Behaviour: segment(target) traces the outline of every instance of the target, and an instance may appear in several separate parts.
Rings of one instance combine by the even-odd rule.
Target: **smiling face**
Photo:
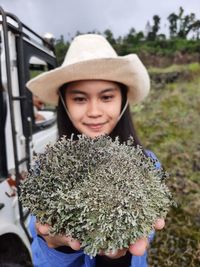
[[[86,80],[80,81],[73,82],[67,85],[65,97],[65,102],[72,122],[75,128],[81,133],[87,136],[93,138],[105,134],[110,134],[116,125],[121,111],[122,98],[120,88],[118,84],[114,82],[98,80]]]

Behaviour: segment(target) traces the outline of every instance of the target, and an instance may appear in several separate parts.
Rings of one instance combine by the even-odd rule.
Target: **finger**
[[[154,227],[156,230],[160,230],[164,228],[165,224],[165,220],[162,218],[158,219],[157,219],[154,225]]]
[[[122,257],[126,255],[127,249],[121,249],[117,250],[112,250],[108,252],[105,253],[106,256],[112,259],[116,259]]]
[[[49,235],[44,237],[49,247],[53,248],[61,246],[68,246],[72,248],[74,250],[80,250],[80,242],[77,240],[73,239],[69,236],[58,235],[52,236]]]
[[[148,246],[148,243],[147,238],[144,238],[137,240],[135,243],[130,245],[129,249],[130,253],[136,256],[142,256],[145,252]]]
[[[68,245],[69,246],[74,250],[80,250],[80,248],[81,246],[79,241],[70,237],[70,236],[66,237],[65,236],[66,242]]]
[[[50,227],[48,224],[43,224],[36,222],[36,229],[38,233],[39,234],[45,236],[49,235],[49,231]]]
[[[98,254],[101,256],[104,255],[104,251],[103,250],[99,250]]]

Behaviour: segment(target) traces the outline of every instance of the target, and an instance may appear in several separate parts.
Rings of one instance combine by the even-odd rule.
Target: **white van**
[[[18,198],[19,192],[19,185],[26,177],[34,152],[41,152],[47,143],[56,141],[57,136],[56,113],[54,107],[43,104],[40,110],[34,108],[33,94],[25,87],[26,81],[45,70],[53,69],[56,65],[56,60],[52,43],[46,39],[41,37],[25,25],[14,15],[6,12],[0,6],[0,266],[3,267],[24,267],[32,266],[30,245],[31,243],[31,237],[27,229],[29,217],[28,211],[23,208]],[[38,121],[35,112],[40,115]]]

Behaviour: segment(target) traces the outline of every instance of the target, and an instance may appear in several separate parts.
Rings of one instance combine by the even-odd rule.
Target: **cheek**
[[[78,105],[78,106],[74,104],[74,103],[69,100],[67,102],[66,100],[66,105],[67,109],[70,114],[70,116],[73,120],[77,120],[82,117],[82,116],[84,112],[84,111],[83,107]]]
[[[82,119],[80,118],[82,118],[84,114],[84,110],[79,108],[72,108],[74,109],[70,109],[68,110],[70,114],[72,121],[73,123],[73,121],[76,122],[80,120]]]
[[[107,108],[107,114],[111,115],[110,116],[110,117],[115,118],[117,117],[118,118],[121,112],[121,102],[119,99],[119,101],[112,103],[113,104],[108,107]]]
[[[114,120],[118,119],[118,118],[120,114],[120,109],[114,109],[116,110],[113,109],[109,111],[111,112],[109,113],[111,118]]]

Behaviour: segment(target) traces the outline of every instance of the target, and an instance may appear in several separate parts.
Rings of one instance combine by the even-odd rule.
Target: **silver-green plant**
[[[117,249],[128,248],[131,243],[135,242],[139,238],[148,236],[153,229],[153,225],[157,218],[165,217],[170,207],[173,203],[170,191],[167,187],[163,178],[167,174],[161,169],[157,169],[153,160],[145,155],[142,147],[133,147],[133,139],[131,138],[125,143],[121,144],[117,138],[113,141],[109,136],[103,136],[93,139],[80,135],[78,140],[68,139],[65,137],[58,141],[53,145],[48,145],[44,153],[37,155],[34,165],[28,175],[28,179],[21,185],[21,200],[24,206],[30,209],[31,213],[36,216],[39,221],[51,225],[51,229],[50,234],[60,234],[69,235],[76,239],[80,240],[85,253],[94,256],[102,249],[107,251]]]

